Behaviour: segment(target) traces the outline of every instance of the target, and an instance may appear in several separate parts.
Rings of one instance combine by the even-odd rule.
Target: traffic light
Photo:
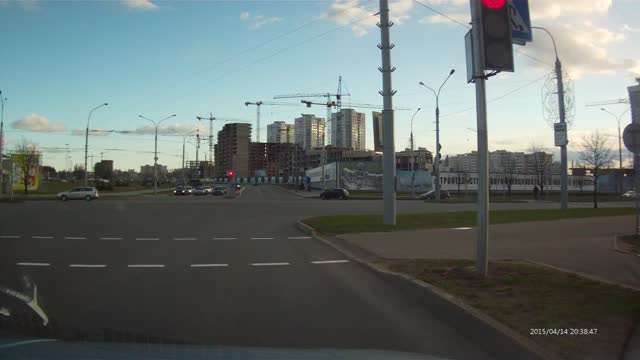
[[[231,177],[235,176],[234,175],[234,171],[233,170],[229,170],[228,172],[228,176]]]
[[[481,25],[481,39],[484,52],[484,70],[505,71],[514,72],[514,65],[512,39],[512,29],[510,21],[509,6],[506,0],[482,0],[480,17]]]

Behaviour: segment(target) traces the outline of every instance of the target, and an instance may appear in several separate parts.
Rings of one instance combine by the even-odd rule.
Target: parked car
[[[192,193],[192,187],[188,186],[178,186],[174,191],[174,195],[191,195]]]
[[[435,190],[432,190],[428,192],[420,195],[418,199],[425,200],[435,200],[436,194]],[[446,190],[441,189],[440,192],[440,199],[449,199],[450,197],[450,193]]]
[[[193,195],[206,195],[208,194],[207,190],[203,187],[196,187],[192,192]]]
[[[345,189],[339,188],[335,188],[337,189],[327,189],[321,192],[320,197],[320,198],[324,200],[333,198],[345,200],[349,198],[349,192]]]
[[[212,194],[216,196],[221,195],[225,195],[226,193],[226,189],[223,187],[215,187],[213,190]]]
[[[634,199],[637,198],[637,192],[635,191],[627,191],[621,196],[624,198],[630,199]]]
[[[210,186],[206,185],[208,186],[203,186],[203,187],[205,190],[207,194],[211,194],[213,192],[213,188],[214,187]]]
[[[94,187],[77,187],[79,188],[74,188],[57,194],[57,199],[64,201],[75,199],[83,199],[87,201],[99,198],[98,190]]]

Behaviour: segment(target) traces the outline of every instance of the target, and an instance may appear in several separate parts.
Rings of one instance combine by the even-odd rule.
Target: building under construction
[[[282,177],[299,176],[304,173],[306,156],[304,151],[300,145],[288,143],[250,143],[249,171],[249,176],[266,177],[280,176]]]
[[[249,170],[250,145],[251,131],[251,124],[245,123],[232,123],[226,125],[218,132],[217,139],[217,143],[214,147],[216,165],[215,172],[215,177],[226,177],[229,171],[234,171],[236,177],[244,177],[253,176]]]

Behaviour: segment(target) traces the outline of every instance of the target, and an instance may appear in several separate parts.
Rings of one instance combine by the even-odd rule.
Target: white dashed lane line
[[[32,236],[33,239],[52,239],[55,237],[51,236]]]
[[[127,265],[127,267],[132,268],[163,268],[166,266],[163,264],[129,264],[131,265]]]
[[[249,239],[254,240],[271,240],[275,238],[271,237],[252,237]]]
[[[22,237],[15,235],[14,235],[0,235],[0,238],[9,239],[18,239]]]
[[[313,261],[310,263],[315,264],[332,264],[347,263],[350,261],[348,260],[324,260],[320,261]]]
[[[198,239],[196,238],[188,237],[186,238],[173,238],[173,240],[180,241],[194,241]]]
[[[193,268],[201,268],[218,267],[227,267],[230,265],[226,264],[221,264],[191,264],[190,267]]]
[[[214,237],[213,240],[235,240],[238,238],[232,237]]]
[[[135,238],[135,240],[140,241],[155,241],[160,239],[158,238]]]
[[[123,238],[121,237],[102,237],[98,239],[102,240],[123,240]]]
[[[292,240],[309,239],[311,239],[311,237],[305,236],[299,236],[295,237],[289,237],[286,239]]]
[[[260,266],[285,266],[292,265],[288,262],[276,262],[272,263],[251,263],[248,265],[257,267]]]
[[[469,230],[473,228],[470,227],[460,227],[456,228],[453,228],[453,230]]]
[[[85,240],[88,238],[84,237],[75,237],[67,236],[69,237],[64,237],[64,239],[69,240]]]
[[[108,266],[105,264],[70,264],[69,267],[72,268],[105,268]]]
[[[50,266],[50,263],[45,263],[27,262],[19,262],[15,265],[22,266],[31,266],[46,267]]]

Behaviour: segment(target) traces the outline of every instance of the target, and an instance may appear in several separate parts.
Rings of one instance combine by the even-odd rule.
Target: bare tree
[[[19,175],[24,185],[24,194],[27,195],[29,186],[36,186],[38,167],[39,165],[40,153],[35,145],[31,143],[24,138],[22,138],[21,142],[16,145],[15,152],[19,155],[18,164],[14,165],[19,169]]]
[[[502,177],[507,190],[508,197],[511,197],[512,186],[515,182],[516,168],[516,162],[514,154],[510,153],[500,157],[500,168],[502,173]]]
[[[544,184],[545,184],[547,175],[550,170],[551,165],[552,161],[552,157],[548,150],[534,143],[533,142],[530,146],[532,166],[530,169],[535,175],[536,184],[539,188],[541,198],[544,194]]]
[[[600,169],[611,166],[614,156],[614,155],[612,150],[608,143],[608,136],[600,131],[597,131],[584,137],[579,145],[580,149],[578,152],[579,158],[585,163],[585,167],[591,170],[593,177],[594,186],[593,195],[593,200],[594,208],[598,207],[597,199],[598,173]]]

